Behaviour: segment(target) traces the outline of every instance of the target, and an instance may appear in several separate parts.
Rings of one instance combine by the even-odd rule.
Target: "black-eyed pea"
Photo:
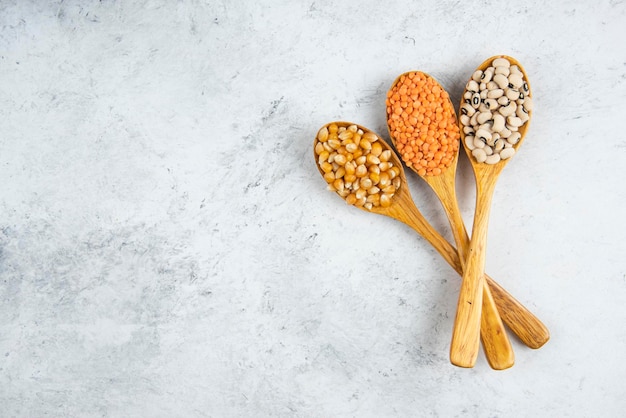
[[[516,145],[519,141],[521,137],[521,134],[518,132],[512,132],[510,136],[506,139],[508,143],[509,143],[512,145]]]
[[[478,82],[472,79],[466,85],[466,90],[474,92],[478,92],[479,90],[479,86]]]
[[[512,127],[518,128],[519,127],[523,124],[523,122],[520,117],[514,116],[508,116],[507,119],[507,124],[509,128]]]
[[[510,99],[511,100],[517,100],[520,96],[520,92],[517,90],[512,88],[508,88],[505,93],[506,97]]]
[[[494,164],[498,163],[501,159],[500,155],[495,153],[486,157],[485,163],[490,164]]]
[[[468,103],[464,103],[461,107],[460,109],[462,115],[466,115],[470,117],[475,113],[475,109],[469,104]]]
[[[519,89],[523,84],[523,80],[521,75],[519,74],[510,74],[508,77],[509,82],[509,86],[512,88]]]
[[[510,73],[510,69],[508,67],[500,66],[495,68],[495,74],[501,74],[508,77]]]
[[[517,105],[513,101],[509,101],[508,105],[506,106],[502,106],[498,108],[498,112],[503,116],[507,117],[515,113]]]
[[[494,143],[493,148],[495,152],[499,152],[503,150],[506,141],[502,139],[499,138],[494,141]]]
[[[477,117],[477,119],[476,119],[479,124],[483,124],[488,121],[492,118],[492,116],[491,112],[487,111],[483,112],[481,112]]]
[[[493,79],[500,89],[504,89],[508,87],[508,78],[502,74],[496,74]]]
[[[476,148],[480,149],[484,148],[486,145],[486,143],[482,140],[476,137],[474,137],[473,143],[475,150]]]
[[[482,102],[484,102],[484,101],[487,97],[488,90],[486,89],[479,91],[479,94]]]
[[[475,82],[480,82],[482,78],[483,74],[483,71],[479,70],[476,70],[472,76],[472,80],[477,81]]]
[[[493,148],[487,145],[487,146],[484,147],[483,150],[487,156],[489,156],[493,154]]]
[[[509,148],[504,148],[499,154],[501,159],[507,159],[511,157],[515,154],[515,149],[511,147]]]
[[[462,114],[461,116],[460,114],[459,120],[462,124],[466,126],[470,124],[470,117],[466,114]]]
[[[487,156],[484,150],[480,148],[477,148],[472,151],[472,155],[473,155],[477,162],[482,163],[486,161]]]
[[[505,67],[510,68],[511,65],[507,58],[500,57],[502,58],[497,58],[493,60],[492,65],[494,67]]]
[[[532,100],[530,96],[527,96],[524,101],[523,105],[525,109],[529,112],[531,112],[533,109],[533,104]]]
[[[503,96],[504,94],[504,90],[499,88],[495,88],[497,89],[489,90],[487,96],[487,97],[491,99],[497,99]]]
[[[465,137],[465,145],[466,145],[468,149],[473,150],[477,147],[474,144],[474,136],[468,136],[470,135],[466,136]]]
[[[487,83],[492,80],[494,73],[495,69],[492,67],[488,67],[483,73],[481,80],[481,82]]]
[[[495,82],[495,81],[491,81],[487,83],[486,84],[486,90],[490,91],[493,90],[498,89],[499,87],[498,83]]]
[[[498,113],[494,113],[493,117],[493,121],[492,130],[495,132],[501,132],[502,130],[505,126],[505,117]]]

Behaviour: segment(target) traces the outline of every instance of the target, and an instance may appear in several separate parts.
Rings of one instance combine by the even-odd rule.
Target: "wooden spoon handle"
[[[461,367],[473,367],[477,357],[479,345],[483,290],[484,282],[484,268],[485,264],[488,221],[492,198],[495,187],[495,181],[486,182],[482,184],[477,180],[477,187],[476,207],[471,240],[464,273],[459,295],[450,351],[450,358],[452,363]]]
[[[500,370],[510,368],[514,363],[514,353],[499,312],[488,285],[486,282],[483,287],[483,303],[481,317],[480,335],[488,362],[493,369]],[[455,170],[451,171],[438,176],[424,177],[439,199],[448,218],[456,244],[461,264],[465,270],[466,257],[469,250],[470,242],[462,217],[455,191]]]
[[[550,339],[549,332],[543,323],[531,312],[489,276],[485,275],[485,280],[488,282],[498,309],[504,322],[520,339],[523,343],[532,348],[539,348]],[[459,275],[463,275],[463,269],[456,249],[430,225],[413,204],[407,204],[400,208],[391,210],[388,215],[406,224],[427,240]]]
[[[550,335],[549,331],[545,325],[523,305],[511,295],[489,276],[485,275],[485,278],[488,284],[502,319],[506,324],[518,337],[524,344],[531,348],[536,349],[541,347],[550,339]]]

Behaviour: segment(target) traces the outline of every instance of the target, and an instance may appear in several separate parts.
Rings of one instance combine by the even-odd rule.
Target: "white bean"
[[[501,159],[500,154],[495,154],[488,156],[485,160],[486,163],[492,165],[498,163]]]
[[[487,111],[486,112],[482,112],[478,115],[477,120],[477,121],[479,124],[483,124],[488,121],[492,118],[492,116],[491,112]]]
[[[500,67],[500,66],[509,68],[511,64],[510,63],[506,58],[497,58],[492,62],[492,66],[495,67]]]
[[[504,91],[505,90],[497,88],[499,89],[495,89],[488,91],[487,96],[488,98],[492,99],[496,99],[502,97],[504,93]]]
[[[477,148],[472,151],[472,155],[473,155],[477,162],[482,163],[486,161],[487,157],[486,153],[481,149],[479,148]]]
[[[511,147],[512,148],[505,148],[499,153],[499,157],[504,160],[505,159],[507,159],[511,157],[515,154],[515,149]]]
[[[505,125],[505,118],[501,114],[495,113],[493,117],[493,124],[492,129],[496,132],[501,132]]]

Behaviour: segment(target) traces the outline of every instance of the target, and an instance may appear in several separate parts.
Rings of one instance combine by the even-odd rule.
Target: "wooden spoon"
[[[503,160],[493,165],[477,162],[465,143],[465,134],[461,125],[461,141],[468,155],[476,180],[476,205],[469,251],[458,301],[451,346],[451,356],[453,363],[472,368],[476,360],[479,342],[479,336],[483,290],[487,234],[489,213],[493,194],[498,177],[510,159]],[[524,70],[517,60],[507,56],[501,55],[489,58],[479,66],[477,70],[484,70],[490,66],[494,59],[502,57],[508,59],[511,65],[517,65],[521,71],[527,83],[528,79]],[[514,147],[517,151],[526,133],[529,124],[528,120],[519,130],[521,137],[518,143]]]
[[[470,245],[470,241],[462,218],[455,191],[455,181],[458,156],[458,137],[454,139],[449,137],[444,130],[437,128],[449,141],[454,140],[456,148],[452,161],[448,167],[442,169],[439,175],[422,174],[410,161],[404,160],[408,167],[421,177],[432,189],[439,199],[449,220],[462,268],[465,270],[465,262]],[[499,314],[489,287],[485,281],[483,288],[482,312],[481,319],[480,334],[487,360],[493,369],[501,370],[511,367],[514,363],[514,355],[512,347]],[[399,76],[391,86],[390,92],[394,90],[398,82],[407,78],[414,79],[414,75],[419,75],[421,79],[427,78],[441,89],[441,98],[435,100],[447,102],[452,110],[452,116],[456,128],[456,117],[449,96],[443,87],[431,76],[422,72],[408,72]],[[389,134],[394,146],[398,149],[398,139],[394,133],[392,117],[392,113],[388,112],[387,119],[387,126]],[[414,132],[419,130],[423,125],[417,123],[417,119],[413,119]],[[464,367],[465,363],[458,364],[451,358],[453,364]],[[411,119],[407,119],[404,123],[409,124]],[[428,128],[434,126],[429,124]]]
[[[391,162],[400,169],[401,185],[392,198],[390,206],[386,208],[379,206],[369,210],[360,207],[361,210],[391,217],[404,223],[413,229],[427,240],[459,274],[463,274],[462,266],[456,249],[431,226],[417,208],[414,203],[407,186],[406,176],[399,158],[386,142],[379,140],[383,148],[391,150]],[[498,309],[502,314],[502,318],[508,327],[528,346],[532,348],[540,348],[549,338],[549,334],[543,323],[524,306],[486,274],[485,278],[491,290]],[[326,127],[333,123],[339,126],[350,126],[354,123],[338,121],[325,125]],[[314,151],[314,159],[319,172],[323,177],[324,173],[319,166],[317,157]],[[365,132],[373,132],[362,126],[356,125]],[[314,141],[314,149],[318,142],[317,137]]]

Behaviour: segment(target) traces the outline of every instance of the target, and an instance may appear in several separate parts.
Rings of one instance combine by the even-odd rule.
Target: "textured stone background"
[[[626,140],[621,130],[626,108],[626,3],[618,1],[425,2],[375,1],[1,1],[0,8],[0,416],[259,417],[612,417],[626,409],[626,265],[624,235]],[[457,102],[466,80],[485,58],[502,52],[520,59],[529,74],[535,95],[535,113],[522,150],[507,167],[496,189],[489,233],[487,271],[545,322],[553,337],[541,350],[532,351],[513,339],[517,365],[505,372],[492,371],[481,354],[474,370],[449,365],[448,350],[460,280],[432,248],[401,223],[352,209],[327,190],[312,161],[312,140],[319,126],[336,119],[358,122],[385,135],[384,96],[395,76],[412,69],[435,75]],[[448,237],[446,221],[433,194],[414,175],[408,175],[414,198],[429,220]],[[459,165],[458,194],[467,224],[471,225],[474,195],[471,171],[463,155]]]

